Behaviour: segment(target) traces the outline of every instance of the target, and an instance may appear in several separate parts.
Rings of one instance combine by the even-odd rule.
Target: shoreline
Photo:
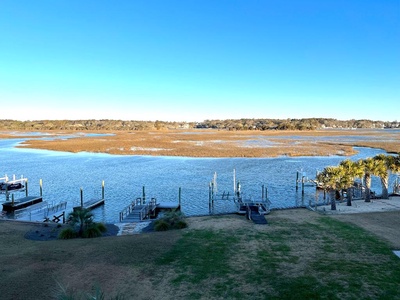
[[[308,211],[315,216],[322,215],[320,216],[340,217],[348,219],[353,217],[357,218],[359,217],[376,216],[382,213],[400,213],[400,196],[393,196],[388,199],[375,199],[368,203],[363,200],[353,200],[352,206],[347,206],[345,201],[336,203],[337,211],[332,211],[329,205],[318,206],[317,210],[304,207],[276,209],[271,210],[271,212],[264,217],[268,220],[270,216],[285,216],[290,215],[294,218],[305,213],[297,213],[303,211]],[[7,222],[29,226],[31,228],[25,235],[26,239],[38,241],[49,241],[58,239],[58,233],[68,224],[52,223],[44,223],[36,221],[29,221],[6,219],[0,219],[0,222]],[[102,237],[117,236],[124,236],[135,235],[154,232],[152,225],[154,220],[145,220],[145,221],[134,223],[106,223],[107,230]],[[231,217],[246,220],[249,224],[253,224],[251,220],[247,220],[245,216],[234,213],[228,213],[228,214],[188,216],[187,219],[189,223],[194,220],[222,219]]]

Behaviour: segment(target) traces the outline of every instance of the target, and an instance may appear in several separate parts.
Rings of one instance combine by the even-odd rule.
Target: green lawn
[[[190,219],[188,229],[129,236],[86,239],[43,241],[30,241],[23,237],[29,225],[21,225],[0,221],[0,265],[2,269],[0,276],[0,289],[1,299],[89,299],[89,295],[98,295],[97,299],[400,299],[400,259],[391,252],[390,245],[376,236],[356,226],[303,210],[304,219],[287,218],[274,211],[268,217],[269,225],[255,225],[242,216],[230,215],[203,218],[204,227],[195,227]]]

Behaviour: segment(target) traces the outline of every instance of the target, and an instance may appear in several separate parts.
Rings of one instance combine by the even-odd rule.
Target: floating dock
[[[87,201],[84,201],[83,198],[83,190],[81,187],[80,192],[80,205],[72,207],[74,211],[81,208],[88,209],[90,210],[100,206],[103,205],[104,205],[105,201],[105,196],[104,198],[105,192],[104,185],[104,181],[102,181],[102,188],[101,193],[102,195],[100,199],[93,198]]]
[[[11,181],[6,174],[5,177],[0,179],[0,193],[5,195],[6,200],[3,204],[3,210],[6,214],[13,213],[18,210],[34,205],[43,201],[42,196],[42,180],[40,180],[40,196],[28,196],[28,179],[21,176],[21,179],[16,179],[15,174]],[[15,199],[15,193],[25,192],[25,197]]]
[[[73,210],[80,209],[82,206],[84,209],[88,209],[90,210],[100,206],[104,204],[105,203],[105,199],[92,199],[90,200],[85,202],[84,201],[82,205],[73,207]]]
[[[120,222],[127,223],[139,222],[148,219],[156,218],[159,213],[163,211],[171,211],[180,210],[181,206],[181,187],[179,190],[178,203],[174,202],[165,202],[157,203],[156,198],[151,198],[150,202],[146,202],[145,188],[143,185],[143,192],[142,197],[138,198],[126,207],[120,212],[119,217]]]
[[[17,210],[30,206],[43,201],[42,197],[31,196],[27,196],[27,197],[20,198],[13,201],[8,201],[2,204],[3,206],[3,210],[7,212],[8,213],[12,213]]]

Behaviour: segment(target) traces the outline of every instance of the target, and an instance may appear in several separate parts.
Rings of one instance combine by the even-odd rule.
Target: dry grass
[[[304,209],[272,211],[267,217],[269,226],[256,225],[241,216],[235,215],[188,218],[189,228],[179,231],[157,232],[140,235],[91,239],[36,241],[24,239],[25,234],[34,225],[8,221],[0,221],[0,264],[2,268],[0,275],[0,292],[2,299],[32,299],[55,299],[61,290],[59,285],[76,296],[84,292],[93,294],[92,287],[99,286],[108,300],[119,295],[129,299],[282,299],[308,298],[344,299],[385,297],[385,293],[395,291],[400,283],[399,262],[390,251],[384,239],[379,239],[357,228]],[[384,219],[398,219],[400,211],[387,214],[375,214],[371,224],[378,224]],[[354,215],[355,222],[361,215]],[[394,229],[390,222],[384,223]],[[366,222],[360,222],[368,229]],[[392,296],[387,299],[400,299]]]
[[[285,155],[290,156],[302,156],[351,155],[355,153],[353,146],[362,146],[380,148],[390,152],[398,152],[400,148],[400,137],[395,132],[374,130],[345,130],[299,131],[269,131],[265,132],[253,131],[239,131],[235,132],[211,130],[168,130],[164,131],[151,131],[117,132],[113,136],[81,137],[68,139],[40,140],[30,139],[20,147],[72,152],[79,152],[83,151],[115,154],[169,156],[210,157],[273,157]],[[364,135],[364,140],[350,137]],[[333,137],[328,140],[320,137]]]

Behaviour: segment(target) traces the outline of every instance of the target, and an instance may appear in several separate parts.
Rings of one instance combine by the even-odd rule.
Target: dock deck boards
[[[171,202],[160,202],[162,203],[157,203],[153,208],[148,211],[146,217],[145,215],[146,220],[150,215],[155,216],[161,211],[169,211],[173,210],[180,209],[180,207],[179,203]],[[120,222],[125,223],[129,223],[140,222],[143,220],[141,215],[142,211],[146,206],[147,205],[135,205],[130,212],[130,213],[123,217],[122,220],[120,217]]]
[[[93,209],[99,206],[104,204],[105,200],[106,199],[92,199],[83,203],[83,208],[88,209]],[[82,206],[76,206],[72,208],[74,209],[74,210],[81,207]]]
[[[42,197],[34,196],[28,196],[22,198],[16,199],[14,200],[14,204],[12,201],[8,201],[3,203],[3,210],[7,212],[8,213],[14,212],[16,210],[24,208],[35,204],[43,201]]]

